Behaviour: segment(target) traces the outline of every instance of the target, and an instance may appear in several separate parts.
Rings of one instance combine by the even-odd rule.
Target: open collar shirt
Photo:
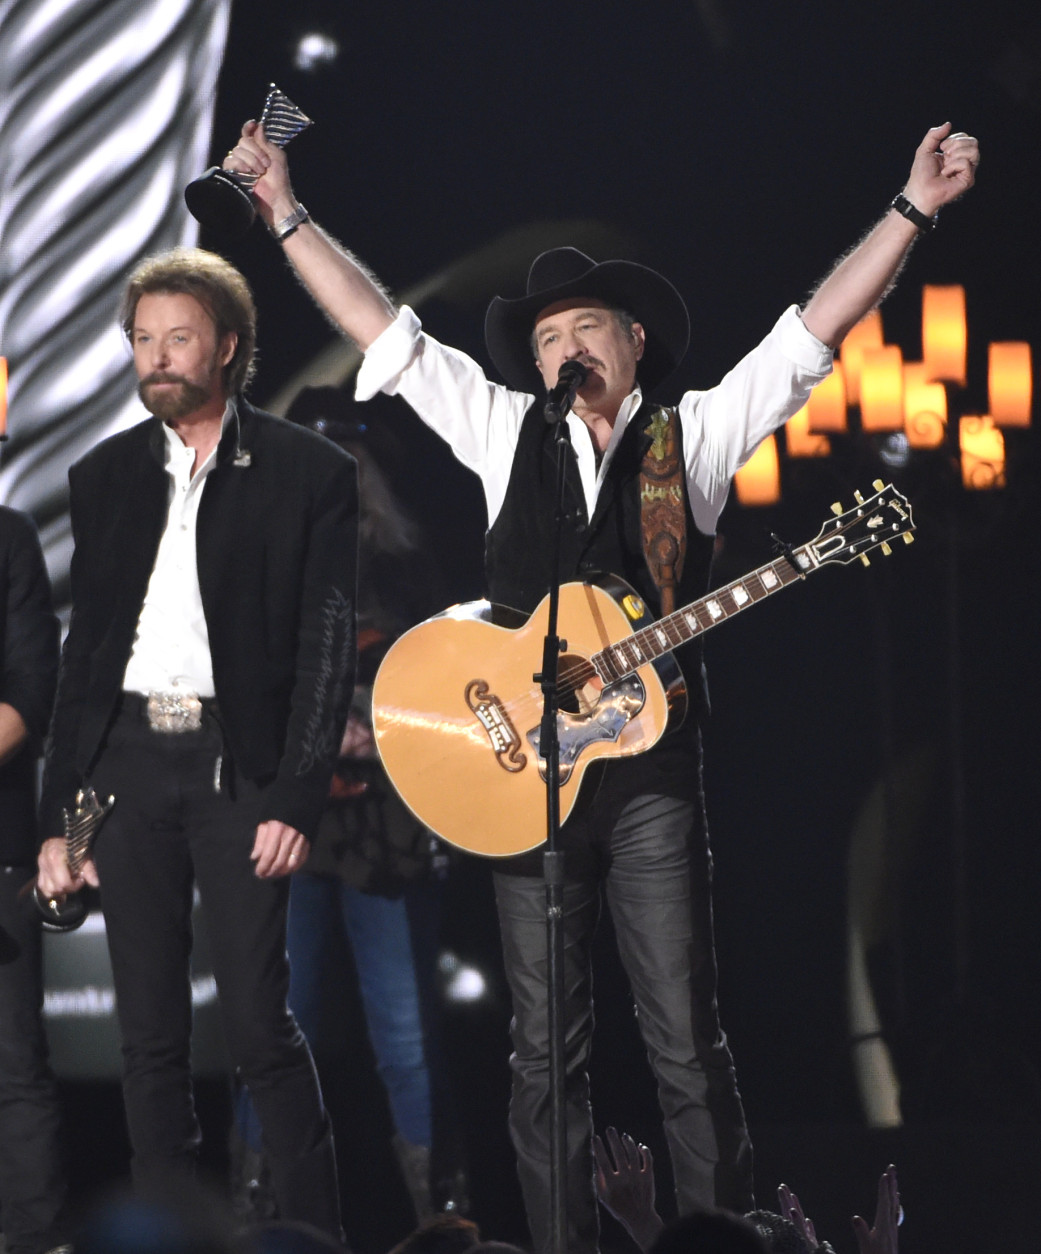
[[[209,637],[201,596],[197,564],[197,523],[199,507],[209,474],[216,464],[219,441],[192,475],[195,454],[168,425],[164,424],[164,461],[169,483],[169,504],[167,518],[139,618],[134,642],[124,679],[123,690],[147,695],[151,692],[189,692],[205,698],[215,696]],[[236,415],[234,399],[229,401],[222,419],[222,435]]]
[[[688,494],[694,518],[702,533],[713,535],[734,473],[747,461],[761,441],[801,408],[813,387],[831,372],[833,353],[804,326],[796,305],[783,313],[766,337],[711,390],[685,392],[679,403]],[[447,441],[457,458],[480,477],[484,488],[490,527],[504,502],[522,422],[535,397],[490,381],[475,360],[426,334],[413,310],[404,305],[396,319],[368,349],[357,377],[356,399],[367,400],[380,391],[403,397],[427,424]],[[567,418],[589,517],[593,515],[598,494],[625,427],[639,408],[643,397],[638,386],[622,404],[605,454],[598,467],[591,432],[573,412]]]

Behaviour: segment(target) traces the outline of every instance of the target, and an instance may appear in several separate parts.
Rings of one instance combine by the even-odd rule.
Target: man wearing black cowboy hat
[[[360,400],[382,391],[401,395],[482,480],[488,508],[487,576],[490,599],[530,613],[545,594],[547,538],[553,517],[554,462],[540,392],[557,384],[562,364],[577,360],[587,369],[568,419],[573,450],[567,470],[563,576],[580,580],[604,570],[624,577],[656,611],[667,596],[680,606],[705,592],[715,526],[733,475],[765,436],[787,421],[831,369],[833,349],[888,290],[918,233],[930,229],[937,211],[972,186],[978,155],[977,141],[946,126],[930,129],[917,150],[906,187],[866,239],[837,265],[803,309],[788,308],[762,342],[712,390],[684,394],[671,417],[644,399],[680,364],[690,329],[683,299],[662,276],[627,261],[596,263],[573,248],[553,249],[533,262],[524,298],[492,301],[485,321],[488,352],[509,386],[490,382],[476,362],[426,336],[410,308],[397,309],[365,268],[313,224],[291,192],[284,154],[249,122],[224,167],[257,175],[258,208],[313,296],[366,354],[356,385]],[[710,862],[701,795],[698,721],[692,718],[646,753],[592,772],[600,786],[587,786],[560,834],[566,861],[565,908],[569,1252],[581,1254],[597,1249],[597,1222],[586,1067],[592,1027],[590,940],[605,892],[659,1090],[681,1212],[713,1204],[744,1212],[752,1206],[751,1152],[730,1055],[718,1022],[709,889]],[[511,1128],[536,1251],[550,1248],[544,892],[539,851],[497,863],[495,881],[505,958],[514,999]],[[652,573],[642,542],[641,479],[659,435],[680,452],[679,527],[665,530],[685,550],[683,562],[663,558]],[[700,658],[695,651],[682,660],[690,690],[700,691]]]

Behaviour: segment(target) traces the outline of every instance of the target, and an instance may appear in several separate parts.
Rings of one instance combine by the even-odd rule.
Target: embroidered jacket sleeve
[[[327,797],[354,686],[357,644],[355,627],[358,500],[356,468],[351,458],[328,458],[331,470],[316,489],[300,584],[299,636],[284,750],[276,776],[265,794],[261,819],[279,819],[313,839]]]

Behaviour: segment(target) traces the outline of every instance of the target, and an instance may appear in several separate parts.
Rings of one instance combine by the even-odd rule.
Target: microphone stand
[[[564,894],[564,853],[557,848],[560,825],[559,787],[560,773],[557,678],[559,657],[568,644],[557,635],[565,484],[570,439],[566,418],[582,380],[577,378],[562,398],[551,397],[546,403],[546,421],[554,424],[557,459],[555,522],[552,546],[547,628],[544,644],[541,672],[532,677],[540,685],[543,697],[543,711],[540,729],[540,749],[546,765],[547,808],[547,849],[543,856],[546,914],[550,1105],[550,1168],[551,1254],[567,1254],[567,1152],[563,942]]]

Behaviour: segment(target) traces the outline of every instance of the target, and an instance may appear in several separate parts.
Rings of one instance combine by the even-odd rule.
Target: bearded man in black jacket
[[[354,683],[357,472],[352,459],[312,434],[252,408],[240,395],[253,371],[256,313],[246,279],[223,259],[200,250],[179,250],[142,263],[129,282],[123,319],[149,420],[103,442],[70,471],[73,611],[47,749],[41,811],[40,891],[57,896],[91,883],[101,890],[122,1037],[125,1099],[137,1186],[163,1185],[191,1167],[199,1139],[190,1074],[192,888],[201,896],[230,1053],[257,1102],[280,1213],[341,1235],[332,1137],[306,1044],[286,1006],[285,916],[289,873],[303,864],[327,794]],[[116,801],[80,874],[72,875],[66,861],[59,814],[87,784]]]

